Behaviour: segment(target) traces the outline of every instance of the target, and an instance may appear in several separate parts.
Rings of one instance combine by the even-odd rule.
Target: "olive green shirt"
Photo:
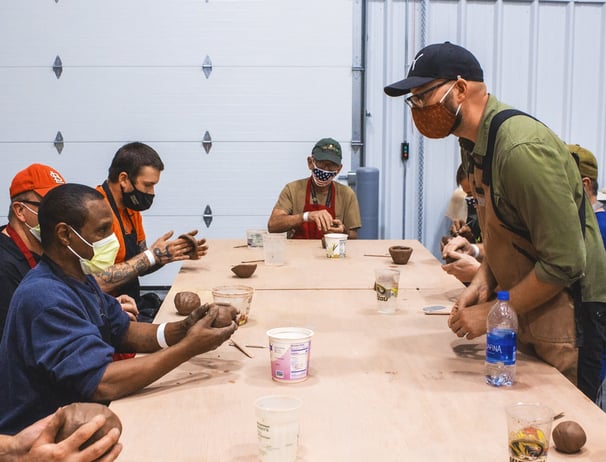
[[[514,116],[505,121],[501,126],[496,137],[492,168],[492,189],[495,210],[504,222],[522,235],[526,235],[538,252],[538,260],[535,264],[536,275],[541,281],[569,288],[576,280],[581,279],[583,301],[606,302],[606,285],[603,279],[606,272],[606,256],[598,225],[589,200],[585,197],[585,239],[583,239],[579,216],[579,211],[584,194],[580,173],[575,161],[562,140],[543,124],[527,116]],[[490,95],[481,120],[477,141],[471,152],[467,149],[472,146],[461,143],[461,155],[463,163],[467,168],[473,156],[480,165],[486,154],[489,126],[496,113],[511,108]]]
[[[356,194],[350,187],[335,181],[333,181],[335,188],[335,218],[342,221],[346,230],[357,229],[362,225],[361,220],[359,206]],[[305,178],[288,183],[281,192],[277,202],[274,207],[275,208],[285,211],[290,215],[303,214],[306,201],[306,192],[307,182],[309,178]],[[328,188],[324,192],[317,191],[317,198],[318,204],[324,205],[327,198]]]

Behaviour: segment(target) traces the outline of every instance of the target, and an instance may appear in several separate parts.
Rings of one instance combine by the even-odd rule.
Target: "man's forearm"
[[[135,278],[145,274],[153,267],[146,254],[141,253],[127,261],[113,265],[103,272],[94,275],[97,281],[104,292],[112,292]]]
[[[522,314],[531,311],[554,297],[564,289],[564,287],[541,281],[538,278],[534,267],[523,279],[510,289],[510,303],[518,314]]]
[[[285,215],[273,216],[271,217],[268,223],[268,231],[273,233],[278,232],[287,232],[292,229],[300,227],[304,222],[303,218],[303,214],[299,214],[291,215],[283,214]]]

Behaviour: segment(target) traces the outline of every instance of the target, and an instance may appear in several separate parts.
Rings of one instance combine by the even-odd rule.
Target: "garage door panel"
[[[164,143],[148,142],[159,154],[165,166],[159,183],[156,187],[156,195],[152,208],[145,215],[171,220],[174,215],[202,218],[206,205],[210,206],[214,217],[258,217],[265,224],[283,186],[288,182],[309,175],[306,160],[317,138],[305,142],[251,143],[217,143],[207,155],[198,143]],[[93,187],[103,182],[112,159],[121,143],[78,143],[67,145],[59,155],[51,144],[25,143],[0,143],[0,156],[3,160],[3,168],[0,172],[0,183],[8,186],[0,190],[0,204],[9,204],[8,187],[14,175],[28,165],[35,162],[48,164],[63,174],[67,181],[85,184]],[[344,162],[343,173],[349,169],[350,145],[343,140]],[[318,138],[333,135],[319,133]]]
[[[230,140],[249,141],[314,139],[326,126],[331,126],[336,138],[351,133],[351,70],[347,68],[313,69],[284,69],[242,68],[237,70],[219,69],[208,81],[199,71],[188,69],[74,69],[67,72],[59,80],[38,69],[0,69],[0,87],[11,89],[0,97],[3,109],[0,115],[0,141],[49,141],[54,139],[57,130],[61,130],[66,142],[143,139],[162,141],[201,141],[207,130],[216,141]]]
[[[62,0],[58,2],[34,0],[3,0],[0,12],[4,17],[0,31],[0,43],[12,45],[0,48],[0,62],[10,66],[51,66],[57,53],[61,56],[64,66],[187,66],[200,67],[207,54],[217,66],[314,66],[351,65],[352,36],[341,32],[351,29],[352,9],[350,0],[307,0],[303,2],[291,2],[285,7],[283,0],[215,0],[205,2],[201,0],[178,0],[166,2],[143,0],[102,0],[79,2]],[[342,14],[334,14],[335,7],[341,8]]]

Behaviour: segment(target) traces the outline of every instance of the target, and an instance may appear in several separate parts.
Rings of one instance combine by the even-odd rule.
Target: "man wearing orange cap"
[[[3,332],[10,301],[18,285],[28,271],[36,265],[42,252],[37,214],[41,199],[53,188],[66,182],[61,174],[50,167],[42,164],[33,164],[15,175],[10,186],[10,194],[11,202],[8,215],[8,224],[0,228],[0,340]]]

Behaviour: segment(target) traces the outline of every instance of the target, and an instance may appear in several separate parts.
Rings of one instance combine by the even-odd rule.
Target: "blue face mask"
[[[331,183],[338,173],[338,171],[331,171],[325,170],[318,168],[314,161],[313,166],[313,178],[316,185],[320,187],[325,187]]]

